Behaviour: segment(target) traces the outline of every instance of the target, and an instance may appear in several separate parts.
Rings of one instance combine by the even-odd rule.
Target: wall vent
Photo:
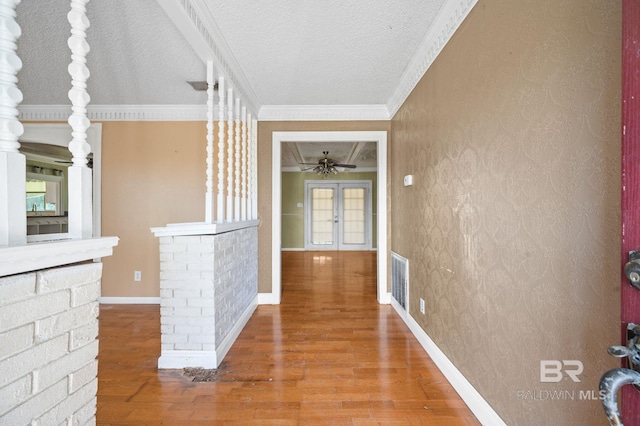
[[[392,251],[391,254],[391,290],[393,299],[407,312],[409,277],[409,260]]]

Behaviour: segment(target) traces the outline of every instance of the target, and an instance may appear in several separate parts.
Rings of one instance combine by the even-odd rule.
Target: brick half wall
[[[164,369],[193,367],[216,368],[220,363],[257,306],[257,272],[258,268],[257,249],[257,227],[250,227],[213,235],[160,236],[161,352],[157,367]]]
[[[98,322],[100,287],[102,263],[87,263],[0,278],[0,424],[15,425],[37,424],[41,425],[76,424],[95,424],[97,384]]]

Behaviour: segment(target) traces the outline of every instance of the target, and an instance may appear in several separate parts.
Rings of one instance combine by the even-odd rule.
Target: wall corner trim
[[[464,20],[476,4],[478,0],[446,0],[434,20],[418,48],[406,67],[394,92],[387,103],[390,118],[393,118],[412,91],[460,26]]]
[[[378,299],[379,304],[388,304],[392,303],[391,293],[389,292],[382,292],[381,294],[380,292],[379,301]]]
[[[258,305],[268,305],[279,304],[277,303],[276,302],[276,298],[273,293],[258,293]]]
[[[443,374],[479,421],[482,425],[503,426],[507,426],[504,421],[440,349],[424,330],[420,326],[410,314],[409,314],[398,309],[400,308],[392,303],[392,305],[399,315],[405,322],[424,349],[434,362],[438,368]]]

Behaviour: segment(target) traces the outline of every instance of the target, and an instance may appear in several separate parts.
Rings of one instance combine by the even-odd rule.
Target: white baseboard
[[[457,392],[482,425],[501,426],[506,426],[506,424],[482,396],[446,356],[416,321],[413,317],[402,310],[396,302],[391,304],[406,324],[439,369]]]
[[[236,323],[225,338],[223,340],[216,348],[216,354],[219,365],[222,361],[236,340],[258,306],[258,298],[257,294],[242,314]]]
[[[219,365],[216,352],[214,351],[198,351],[176,350],[170,350],[162,351],[162,354],[158,360],[158,369],[181,369],[187,367],[201,367],[207,369],[211,369],[215,368]]]
[[[160,297],[99,297],[99,304],[160,304]]]
[[[387,293],[389,292],[380,294],[378,302],[381,304],[390,304],[391,302],[391,293]]]
[[[302,248],[282,248],[281,251],[306,251],[306,249]]]
[[[261,305],[269,305],[278,304],[276,303],[275,302],[275,298],[273,294],[274,293],[258,293],[258,304]]]
[[[181,369],[187,367],[199,367],[207,369],[214,369],[218,367],[254,312],[258,305],[256,296],[242,314],[229,333],[218,346],[215,351],[170,350],[162,351],[158,361],[158,369]]]
[[[399,303],[392,297],[390,297],[390,303],[395,310],[398,314],[408,326],[408,315],[409,317],[408,311],[405,311]]]

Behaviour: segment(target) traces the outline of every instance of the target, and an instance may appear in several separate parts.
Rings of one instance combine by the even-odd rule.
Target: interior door
[[[336,202],[336,186],[332,184],[319,183],[306,185],[306,204],[307,208],[305,216],[307,226],[305,226],[305,248],[315,250],[336,250],[338,246],[337,239],[338,206]]]
[[[371,230],[372,226],[371,213],[371,181],[351,181],[347,182],[325,181],[306,181],[305,186],[305,249],[312,250],[371,250]]]
[[[633,0],[624,0],[622,14],[622,171],[621,191],[622,223],[622,245],[621,266],[623,269],[630,251],[640,249],[640,87],[640,57],[637,52],[637,47],[640,43],[640,2]],[[640,291],[632,287],[623,272],[621,276],[621,344],[626,345],[626,328],[628,323],[640,324]],[[640,393],[632,386],[623,386],[620,401],[622,418],[625,424],[640,424]]]
[[[363,183],[347,183],[343,184],[338,184],[339,199],[338,208],[338,250],[367,250],[371,248],[371,241],[370,232],[371,226],[370,219],[371,215],[370,196],[370,186]]]

